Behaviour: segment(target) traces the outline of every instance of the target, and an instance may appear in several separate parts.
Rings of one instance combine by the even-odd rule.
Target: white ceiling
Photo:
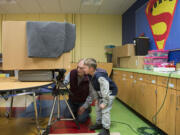
[[[103,0],[102,4],[98,6],[88,5],[83,5],[81,2],[81,0],[0,0],[0,13],[69,13],[96,14],[122,14],[137,0]]]

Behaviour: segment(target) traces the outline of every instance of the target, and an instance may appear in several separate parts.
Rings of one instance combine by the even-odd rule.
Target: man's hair
[[[85,61],[85,58],[83,58],[79,60],[78,63],[78,64],[83,61]]]
[[[95,59],[91,58],[87,58],[86,60],[85,58],[84,65],[85,65],[89,67],[93,67],[95,70],[97,67],[97,63]]]

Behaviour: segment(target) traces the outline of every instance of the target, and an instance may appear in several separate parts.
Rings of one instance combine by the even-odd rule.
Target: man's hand
[[[103,109],[107,106],[106,105],[102,103],[98,106],[102,109]]]
[[[78,111],[78,115],[82,115],[85,111],[86,109],[82,106],[81,106]]]

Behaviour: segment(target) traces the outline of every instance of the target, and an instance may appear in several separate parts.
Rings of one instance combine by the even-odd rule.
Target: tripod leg
[[[58,108],[57,116],[57,120],[60,120],[60,95],[58,95],[57,102],[57,108],[58,106],[57,110]]]
[[[51,123],[54,111],[56,102],[57,100],[57,96],[54,96],[53,103],[53,104],[50,115],[47,127],[46,128],[42,135],[48,135],[50,133]]]
[[[48,126],[52,125],[51,124],[52,119],[53,115],[56,102],[57,98],[57,96],[55,96],[53,101],[53,105],[51,110],[50,117],[48,122]]]
[[[74,115],[69,105],[69,103],[68,103],[66,98],[64,94],[63,97],[67,106],[69,111],[70,111],[72,117],[76,124],[78,128],[79,130],[80,128],[79,124]]]

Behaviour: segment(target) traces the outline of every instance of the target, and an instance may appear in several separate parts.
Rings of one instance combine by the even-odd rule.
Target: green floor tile
[[[111,112],[111,121],[114,121],[126,123],[124,124],[123,124],[117,123],[112,122],[110,131],[113,132],[120,132],[121,135],[142,135],[144,134],[137,133],[137,129],[143,127],[152,127],[149,125],[140,118],[134,113],[125,106],[117,99],[116,99],[113,104],[113,106]],[[95,112],[95,108],[93,106],[93,110],[91,114],[92,122],[95,123],[96,116]],[[150,129],[149,133],[152,132]],[[131,127],[129,127],[127,126],[129,125]],[[127,125],[124,125],[126,124],[129,124]],[[97,132],[99,132],[98,130]],[[131,129],[132,128],[134,129]]]

